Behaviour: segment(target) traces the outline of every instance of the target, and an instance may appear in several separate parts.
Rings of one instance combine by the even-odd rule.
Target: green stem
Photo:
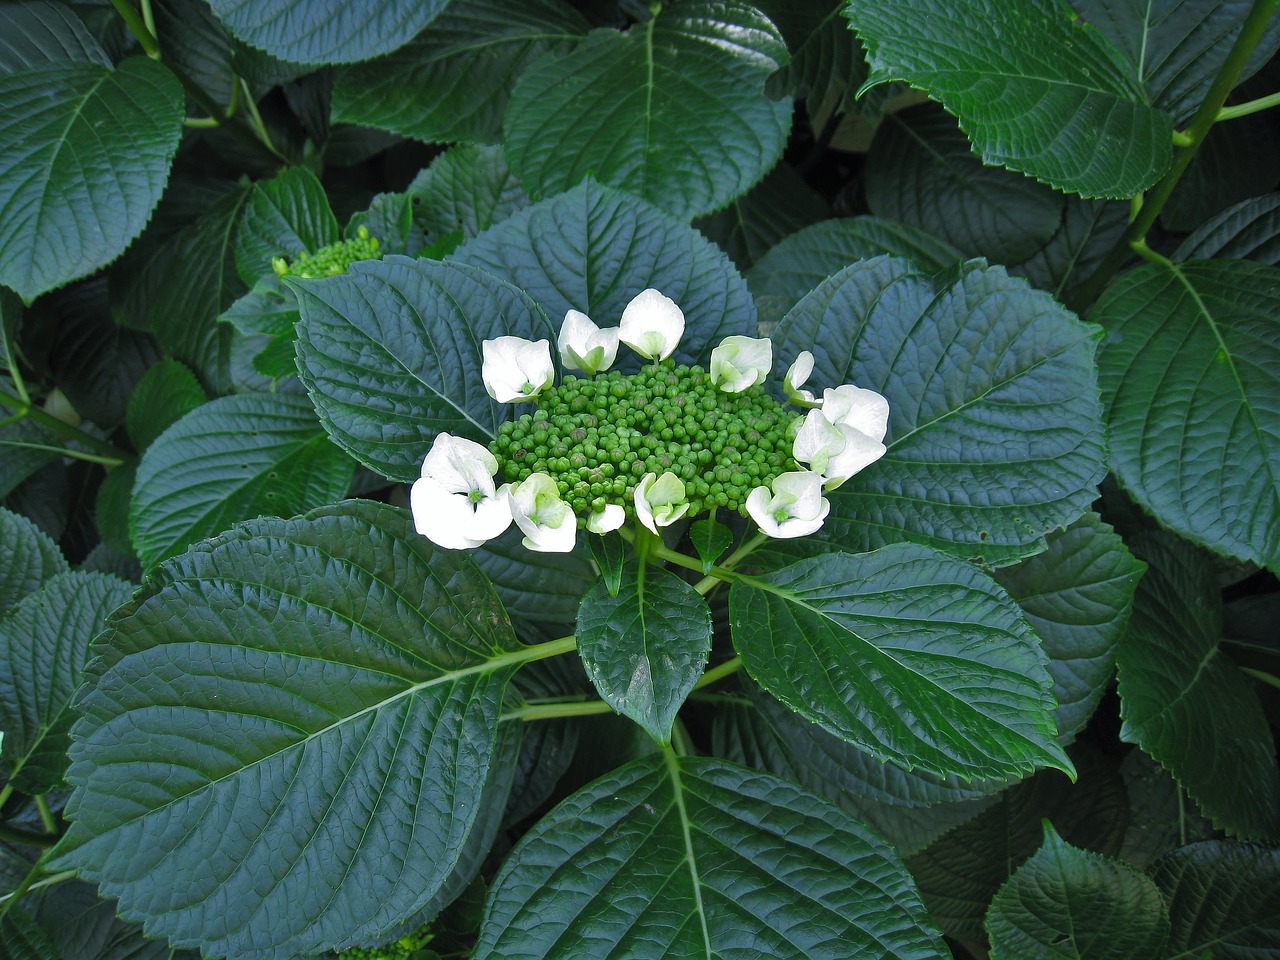
[[[218,127],[223,123],[221,119],[213,117],[194,118],[188,117],[183,120],[183,126],[192,129],[205,129]]]
[[[142,47],[148,57],[155,60],[159,60],[161,55],[158,41],[153,31],[128,0],[111,0],[113,6]]]
[[[742,666],[741,658],[736,656],[706,671],[696,683],[693,689],[698,690],[733,674],[737,672]]]
[[[37,833],[24,830],[0,823],[0,839],[9,842],[38,847],[51,847],[60,839],[55,835],[47,833]]]
[[[140,0],[140,6],[142,18],[144,23],[153,36],[158,36],[155,22],[150,0]]]
[[[1240,668],[1243,672],[1264,683],[1280,689],[1280,679],[1273,675],[1267,672],[1249,667],[1241,666]]]
[[[1273,13],[1275,0],[1253,0],[1252,7],[1231,50],[1185,132],[1184,145],[1175,146],[1169,170],[1148,192],[1140,209],[1112,250],[1085,283],[1078,289],[1069,305],[1078,312],[1083,312],[1103,290],[1111,278],[1125,263],[1134,251],[1134,242],[1143,241],[1216,120],[1227,97],[1261,38]]]
[[[569,636],[537,644],[529,645],[521,649],[506,653],[487,662],[486,669],[490,669],[491,665],[495,665],[500,668],[512,664],[522,664],[536,661],[564,654],[576,650],[577,646],[576,635]]]
[[[48,804],[46,797],[42,794],[35,796],[35,803],[42,823],[47,833],[56,835],[58,832],[58,827]]]
[[[682,721],[677,718],[674,723],[672,730],[671,749],[677,757],[684,757],[696,754],[694,746]]]
[[[20,441],[0,440],[0,447],[9,447],[42,450],[52,452],[58,455],[111,467],[121,466],[125,460],[113,457],[108,457],[68,448],[56,447],[44,444]],[[20,417],[4,421],[0,425],[22,419],[24,419]]]
[[[0,790],[0,808],[2,808],[15,791],[11,781],[5,784]]]
[[[278,150],[272,139],[249,89],[245,80],[241,78],[239,82],[243,88],[243,98],[250,127],[258,138],[271,153],[282,161],[287,162],[287,158]]]
[[[76,871],[69,870],[53,874],[38,882],[31,883],[22,893],[42,889],[76,877]],[[0,895],[0,904],[12,902],[21,894],[16,890],[8,894]],[[7,906],[0,908],[0,917],[7,910]]]
[[[1267,96],[1232,106],[1224,106],[1219,110],[1216,118],[1218,122],[1244,117],[1273,107],[1280,106],[1280,93],[1275,93]]]
[[[500,717],[500,721],[517,720],[529,721],[595,715],[614,712],[613,708],[602,699],[584,702],[531,704],[503,713]]]
[[[35,863],[13,891],[6,896],[0,899],[0,920],[4,917],[14,904],[18,902],[21,898],[33,885],[37,876],[41,873],[44,856],[43,854]]]
[[[1150,248],[1144,239],[1139,239],[1134,241],[1131,245],[1132,249],[1146,261],[1163,266],[1169,269],[1173,269],[1174,265],[1172,261]]]
[[[32,420],[62,438],[80,443],[103,455],[123,462],[129,458],[128,454],[112,445],[90,435],[53,416],[31,402],[12,395],[4,391],[0,391],[0,404],[9,407],[19,414]]]

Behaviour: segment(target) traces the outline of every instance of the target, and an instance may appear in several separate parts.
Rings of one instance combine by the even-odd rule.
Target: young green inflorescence
[[[618,503],[634,519],[633,491],[646,474],[672,472],[684,481],[690,516],[718,507],[745,513],[745,501],[753,488],[770,484],[779,474],[798,469],[792,454],[793,427],[803,418],[765,394],[763,385],[732,394],[717,388],[704,368],[664,362],[645,366],[636,375],[610,371],[585,380],[571,376],[534,398],[535,411],[503,424],[490,447],[507,482],[518,483],[537,471],[551,476],[582,527],[590,513]]]
[[[316,279],[345,273],[351,264],[361,260],[378,259],[382,256],[379,240],[371,237],[366,227],[359,226],[356,237],[327,245],[310,254],[304,251],[290,264],[282,257],[273,258],[273,268],[280,277],[287,275],[308,279]]]

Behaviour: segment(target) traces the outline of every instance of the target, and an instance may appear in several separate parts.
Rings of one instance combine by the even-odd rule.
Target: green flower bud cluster
[[[490,447],[507,482],[516,483],[539,471],[551,476],[582,526],[589,514],[618,503],[634,519],[634,489],[646,474],[672,472],[683,480],[690,505],[688,517],[716,507],[745,513],[745,501],[753,488],[770,484],[778,474],[798,469],[792,455],[793,429],[803,417],[766,395],[762,385],[737,393],[726,393],[715,386],[702,366],[676,366],[668,361],[643,367],[637,375],[610,371],[589,379],[565,377],[562,383],[537,395],[535,411],[503,424]]]
[[[430,931],[430,922],[413,933],[378,947],[366,948],[353,948],[343,951],[338,955],[341,960],[411,960],[418,958],[435,957],[436,953],[425,950],[426,945],[434,938],[434,933]]]
[[[367,227],[359,226],[356,237],[324,246],[311,255],[304,251],[291,264],[282,257],[273,258],[273,268],[278,276],[293,276],[309,279],[316,279],[345,273],[351,264],[357,261],[382,258],[379,239],[370,237]]]

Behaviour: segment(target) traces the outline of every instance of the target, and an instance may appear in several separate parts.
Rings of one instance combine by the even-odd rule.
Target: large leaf
[[[873,215],[913,225],[956,247],[966,257],[984,256],[993,261],[1008,264],[1017,263],[1044,247],[1058,228],[1064,204],[1063,196],[1040,183],[998,167],[985,165],[971,150],[968,141],[952,117],[936,103],[926,103],[888,115],[878,126],[866,160],[866,199]]]
[[[867,75],[867,67],[861,48],[841,15],[845,0],[762,0],[755,4],[773,20],[786,40],[791,55],[789,64],[769,78],[767,89],[770,93],[779,92],[806,99],[809,116],[814,118],[824,106],[836,109],[843,113],[857,111],[860,103],[854,98]],[[872,98],[863,98],[861,105],[864,109],[876,99]]]
[[[13,784],[27,794],[42,794],[60,785],[67,761],[68,735],[74,717],[69,707],[87,659],[91,641],[101,629],[108,614],[127,600],[133,590],[130,584],[113,576],[97,573],[66,572],[58,574],[19,602],[0,623],[0,727],[4,732],[2,764]]]
[[[147,448],[139,465],[130,510],[130,534],[143,566],[149,568],[202,538],[212,536],[244,518],[259,515],[290,516],[341,498],[350,484],[354,465],[325,435],[306,398],[282,394],[243,394],[216,399],[181,418]]]
[[[639,199],[589,181],[565,193],[518,212],[459,248],[453,256],[509,281],[527,293],[555,323],[556,330],[568,309],[584,311],[600,326],[614,326],[628,302],[645,288],[654,287],[675,301],[686,315],[685,334],[674,355],[677,363],[708,362],[711,350],[727,335],[757,336],[755,309],[747,288],[726,255],[692,228]]]
[[[985,925],[992,944],[991,960],[1020,960],[1031,956],[1069,960],[1149,960],[1158,956],[1170,929],[1164,899],[1153,881],[1131,866],[1067,844],[1046,821],[1044,846],[1012,875],[993,900]]]
[[[1243,261],[1216,261],[1143,266],[1120,275],[1104,292],[1089,316],[1108,331],[1099,356],[1100,379],[1108,408],[1113,469],[1125,489],[1166,527],[1214,551],[1280,569],[1280,389],[1280,267]]]
[[[1041,550],[1045,533],[1068,524],[1087,509],[1105,472],[1102,428],[1094,362],[1094,332],[1046,294],[1031,289],[1002,270],[969,263],[950,287],[941,287],[918,268],[900,259],[880,258],[851,265],[823,283],[795,307],[781,323],[775,341],[783,370],[802,349],[815,352],[812,386],[820,388],[851,382],[883,394],[891,405],[885,456],[831,494],[832,512],[819,535],[852,550],[866,550],[901,538],[924,542],[957,554],[1000,565]]]
[[[145,58],[130,58],[113,69],[92,62],[54,62],[0,78],[0,207],[6,211],[6,227],[0,239],[0,282],[14,288],[28,303],[40,294],[92,272],[115,259],[143,228],[161,195],[179,139],[184,108],[183,90],[174,76],[158,62]]]
[[[149,933],[215,955],[295,956],[369,941],[426,905],[454,870],[481,803],[505,689],[514,669],[531,655],[517,643],[495,593],[463,553],[436,550],[413,532],[406,511],[355,500],[293,520],[255,520],[164,565],[97,642],[79,707],[68,779],[76,789],[66,809],[72,823],[57,860],[119,899],[122,917],[146,921]]]
[[[735,579],[729,598],[733,641],[749,674],[776,698],[829,731],[882,759],[945,776],[994,779],[1026,774],[1043,765],[1073,771],[1054,735],[1052,687],[1044,655],[1017,607],[998,585],[967,563],[918,545],[896,544],[866,555],[833,554],[804,561],[765,576]]]
[[[1172,924],[1171,935],[1162,956],[1170,960],[1192,960],[1212,955],[1213,960],[1254,960],[1280,952],[1280,851],[1254,845],[1207,839],[1172,852],[1152,866],[1152,876],[1169,902]]]
[[[126,428],[136,450],[143,451],[172,424],[207,401],[205,392],[189,369],[177,360],[165,359],[153,365],[139,381],[129,397],[126,414]]]
[[[447,4],[449,0],[368,0],[355,4],[332,0],[209,0],[215,15],[234,34],[242,40],[282,60],[312,64],[345,63],[368,59],[388,53],[407,42],[432,21]]]
[[[553,339],[555,332],[541,310],[522,291],[476,268],[457,263],[394,257],[354,264],[347,274],[314,281],[290,281],[301,310],[297,347],[299,371],[325,427],[334,440],[371,469],[392,480],[415,480],[435,434],[444,431],[482,441],[491,439],[508,414],[486,391],[481,377],[482,340],[503,335]]]
[[[65,61],[90,62],[109,67],[111,62],[101,45],[69,7],[43,0],[29,0],[29,2],[0,5],[0,73],[10,73],[44,64]]]
[[[270,180],[255,183],[252,197],[238,228],[235,251],[237,269],[245,283],[250,285],[273,273],[272,262],[275,257],[295,258],[304,253],[314,254],[319,248],[341,240],[341,232],[323,187],[314,174],[304,167],[291,167]]]
[[[340,71],[334,81],[332,106],[333,120],[381,129],[428,142],[468,141],[493,143],[501,140],[501,124],[512,86],[529,64],[548,51],[563,51],[586,35],[590,26],[574,8],[556,0],[529,0],[516,4],[492,0],[452,0],[447,9],[417,38],[388,57]]]
[[[787,49],[775,26],[758,10],[737,0],[684,0],[631,27],[626,34],[599,29],[563,57],[545,56],[523,73],[513,92],[504,123],[504,143],[513,171],[534,198],[562,192],[588,176],[634,193],[684,219],[711,212],[744,193],[776,163],[785,144],[791,117],[790,100],[768,100],[762,91],[766,77],[787,62]]]
[[[572,795],[528,833],[495,879],[475,955],[476,960],[567,960],[585,957],[718,958],[725,960],[845,960],[852,956],[890,960],[940,960],[948,953],[927,923],[909,877],[888,846],[832,804],[785,781],[719,760],[674,756],[669,753],[630,763]]]
[[[1222,628],[1221,598],[1207,561],[1188,546],[1168,538],[1142,535],[1131,540],[1132,548],[1151,565],[1138,587],[1133,615],[1117,656],[1118,689],[1124,721],[1120,736],[1138,745],[1171,772],[1216,826],[1244,838],[1280,839],[1280,776],[1273,739],[1262,707],[1247,678],[1219,648]]]
[[[1247,200],[1224,211],[1202,224],[1181,243],[1172,256],[1175,262],[1209,258],[1253,260],[1272,265],[1280,265],[1280,192]]]
[[[580,549],[570,553],[537,554],[523,546],[523,533],[513,525],[505,533],[474,550],[471,557],[492,582],[509,614],[518,622],[529,621],[567,625],[573,624],[583,594],[595,579],[595,573],[585,551]]]
[[[618,712],[634,720],[659,743],[668,743],[677,713],[705,668],[713,637],[710,612],[706,602],[689,583],[663,568],[633,561],[624,566],[620,590],[611,596],[604,578],[598,579],[582,598],[576,632],[579,653],[589,677],[604,700]]]
[[[995,577],[1021,606],[1049,658],[1048,669],[1054,681],[1055,719],[1060,737],[1065,743],[1085,728],[1113,675],[1116,650],[1130,617],[1134,591],[1145,566],[1134,558],[1118,535],[1090,511],[1068,529],[1048,536],[1048,549],[1016,566],[998,571]]]
[[[436,243],[454,231],[460,231],[465,238],[471,238],[528,205],[530,200],[510,171],[502,147],[494,145],[458,145],[445,151],[414,179],[407,191],[416,206],[414,222],[426,232],[428,243]]]
[[[741,269],[747,269],[783,238],[807,226],[827,218],[829,211],[825,199],[804,181],[796,169],[784,162],[778,164],[757,186],[722,210],[699,221],[694,225],[723,248]]]
[[[33,592],[48,579],[68,570],[68,565],[56,543],[25,516],[0,508],[0,617],[4,617],[22,599]]]
[[[1099,30],[1082,20],[1061,0],[1025,0],[1019,3],[994,5],[988,0],[848,0],[846,14],[866,47],[872,84],[899,79],[926,90],[954,114],[984,160],[1030,175],[1066,191],[1090,197],[1126,198],[1145,190],[1163,174],[1171,160],[1173,117],[1150,104],[1135,67]]]
[[[1045,246],[1030,257],[1010,268],[1010,274],[1025,277],[1034,285],[1049,292],[1059,301],[1068,302],[1080,284],[1089,278],[1116,244],[1128,223],[1130,208],[1128,204],[1101,200],[1086,200],[1074,195],[1065,196],[1061,220],[1055,233]]]
[[[58,960],[172,960],[174,952],[165,941],[146,938],[141,927],[118,919],[116,902],[102,898],[91,884],[72,880],[59,884],[44,895],[35,909],[36,921],[48,934]]]

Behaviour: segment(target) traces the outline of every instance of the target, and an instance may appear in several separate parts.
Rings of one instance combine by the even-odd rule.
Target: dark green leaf
[[[603,577],[583,595],[577,618],[578,651],[587,673],[602,698],[619,713],[635,721],[660,744],[669,742],[676,715],[705,668],[712,641],[711,615],[705,600],[685,581],[664,568],[627,561],[619,592],[612,596]]]
[[[0,239],[0,281],[16,290],[28,303],[40,294],[94,271],[117,258],[145,225],[162,192],[180,136],[184,105],[181,85],[165,67],[147,58],[130,58],[114,70],[96,63],[55,62],[0,78],[0,206],[8,212],[5,230]]]
[[[1175,232],[1186,232],[1198,227],[1211,217],[1236,204],[1275,190],[1280,183],[1280,168],[1264,159],[1280,151],[1280,128],[1269,113],[1260,113],[1213,125],[1160,213],[1159,222],[1164,229]]]
[[[0,9],[0,74],[14,72],[47,64],[67,61],[93,63],[106,67],[111,67],[111,61],[102,47],[70,8],[61,4],[36,0],[32,2],[4,4]]]
[[[691,523],[688,535],[696,550],[702,563],[703,574],[708,573],[713,565],[733,543],[733,535],[725,525],[716,521],[713,517]]]
[[[542,198],[568,189],[588,176],[636,194],[684,220],[712,212],[748,190],[777,162],[786,140],[791,115],[790,100],[771,101],[762,94],[766,76],[786,63],[788,56],[783,39],[766,16],[739,0],[690,0],[666,8],[623,33],[599,29],[563,57],[547,55],[525,71],[513,91],[504,122],[504,145],[514,173],[533,197]]]
[[[243,394],[216,399],[184,416],[147,448],[139,465],[130,512],[130,528],[134,547],[146,569],[184,550],[191,543],[224,530],[238,520],[259,515],[289,516],[341,498],[351,482],[353,464],[325,435],[307,398],[280,394]]]
[[[360,228],[365,228],[370,237],[379,240],[379,249],[383,254],[392,253],[416,256],[422,245],[421,231],[415,231],[413,226],[414,200],[408,192],[400,193],[380,193],[374,196],[367,208],[352,215],[343,232],[345,240],[358,237]]]
[[[234,63],[235,49],[238,45],[217,20],[205,0],[152,0],[157,35],[161,37],[165,62],[186,76],[215,103],[225,107],[231,103],[235,85],[239,82]]]
[[[1048,668],[1054,682],[1055,718],[1060,740],[1068,743],[1089,721],[1113,675],[1116,650],[1130,616],[1134,591],[1145,565],[1133,558],[1118,535],[1090,511],[1065,531],[1048,535],[1048,549],[1016,566],[996,572],[996,579],[1021,606],[1049,658]]]
[[[235,242],[236,265],[241,278],[250,286],[272,272],[272,259],[281,256],[291,260],[304,253],[315,253],[318,249],[341,240],[341,232],[322,185],[311,171],[303,167],[291,167],[272,179],[255,184],[252,197],[241,219]]]
[[[388,53],[407,42],[432,21],[446,5],[447,0],[368,0],[355,4],[329,0],[209,0],[214,13],[230,31],[242,40],[282,60],[312,64],[346,63],[369,59]]]
[[[415,480],[434,435],[445,431],[483,441],[493,437],[509,410],[489,397],[481,378],[481,340],[502,335],[554,340],[555,331],[542,311],[521,290],[471,266],[394,257],[354,264],[347,274],[314,281],[290,280],[303,318],[298,327],[298,369],[329,435],[363,464],[391,480]]]
[[[844,4],[843,0],[763,0],[756,4],[779,27],[791,53],[790,63],[770,77],[766,89],[770,93],[783,93],[805,99],[811,117],[823,106],[829,104],[844,113],[858,110],[855,96],[867,75],[867,68],[861,48],[841,14]]]
[[[1201,225],[1186,238],[1173,254],[1172,259],[1176,262],[1211,258],[1252,260],[1275,266],[1280,264],[1280,193],[1274,193],[1242,202],[1216,215]]]
[[[208,400],[202,387],[188,368],[176,360],[164,359],[150,368],[137,384],[129,398],[126,417],[127,430],[135,448],[140,451],[144,450],[173,423]]]
[[[734,644],[748,673],[775,697],[829,731],[882,759],[945,776],[994,779],[1026,774],[1044,765],[1072,772],[1072,766],[1054,736],[1052,686],[1044,655],[1017,607],[1001,588],[971,565],[919,545],[896,544],[865,555],[833,554],[804,561],[763,577],[735,579],[730,596],[730,619]]]
[[[573,624],[582,594],[596,578],[589,561],[581,551],[561,554],[535,554],[523,546],[521,532],[513,525],[505,534],[472,551],[472,558],[493,583],[508,613],[518,622]]]
[[[35,472],[58,459],[58,450],[63,448],[63,441],[28,419],[0,425],[0,498],[7,497]],[[0,404],[0,410],[7,418],[10,409]],[[6,388],[9,384],[7,379],[0,379],[0,389]]]
[[[1129,494],[1171,530],[1214,551],[1280,569],[1280,390],[1280,267],[1241,261],[1198,261],[1169,267],[1151,264],[1122,273],[1101,296],[1089,316],[1108,329],[1099,357],[1100,380],[1108,408],[1113,470]]]
[[[74,717],[69,708],[88,657],[91,640],[100,632],[109,613],[129,599],[133,586],[113,576],[95,573],[68,572],[57,574],[19,602],[0,623],[0,729],[4,730],[3,765],[15,787],[29,794],[44,794],[60,784],[67,764],[68,733]]]
[[[94,512],[96,526],[102,541],[109,549],[125,557],[135,556],[129,530],[129,520],[130,504],[136,476],[136,463],[131,462],[113,468],[105,477],[98,489]]]
[[[1206,840],[1174,851],[1156,863],[1150,872],[1169,903],[1172,931],[1162,956],[1168,960],[1197,960],[1208,955],[1215,960],[1256,960],[1280,952],[1280,850],[1220,840]]]
[[[619,533],[608,533],[602,536],[591,536],[587,539],[592,558],[599,570],[609,596],[616,599],[620,589],[626,552],[625,544]]]
[[[899,79],[926,90],[955,115],[985,161],[1030,175],[1066,191],[1090,197],[1129,198],[1153,184],[1170,165],[1174,119],[1167,112],[1150,106],[1137,69],[1105,36],[1058,0],[1032,0],[1001,6],[997,19],[986,0],[848,0],[846,14],[866,48],[873,83]]]
[[[983,165],[954,119],[935,103],[925,103],[888,115],[879,125],[866,160],[866,200],[874,215],[915,226],[952,245],[966,257],[984,256],[995,262],[1010,264],[1024,260],[1044,247],[1060,226],[1064,196],[1035,181],[999,167]]]
[[[1063,213],[1057,231],[1044,247],[1029,258],[1010,268],[1010,275],[1025,277],[1035,286],[1047,291],[1060,301],[1067,301],[1083,281],[1089,278],[1119,239],[1128,223],[1130,208],[1128,204],[1098,200],[1085,200],[1069,194],[1064,199]]]
[[[1214,837],[1215,831],[1211,823],[1200,815],[1194,801],[1189,798],[1171,775],[1140,749],[1132,749],[1119,766],[1130,805],[1130,817],[1119,854],[1125,862],[1143,869],[1157,859],[1180,845]]]
[[[529,198],[510,172],[501,146],[459,145],[445,151],[414,179],[407,190],[416,206],[414,223],[426,233],[428,242],[435,243],[457,229],[468,238],[474,237],[496,223],[529,205]]]
[[[1095,332],[1047,295],[1011,278],[1000,268],[968,263],[950,288],[941,288],[918,268],[900,259],[879,258],[850,266],[823,283],[788,314],[774,337],[781,370],[803,349],[815,352],[811,389],[851,382],[885,395],[890,406],[886,456],[831,493],[832,511],[819,535],[850,550],[869,549],[894,540],[910,539],[999,566],[1041,550],[1045,533],[1069,523],[1086,511],[1104,474],[1104,446],[1093,355]]]
[[[750,191],[717,213],[696,222],[695,226],[722,248],[742,271],[747,269],[783,238],[809,225],[827,218],[829,211],[825,199],[805,182],[792,166],[780,162],[765,178]]]
[[[463,553],[437,550],[413,532],[407,512],[358,500],[323,509],[297,520],[255,520],[164,565],[97,642],[72,746],[70,827],[58,860],[118,899],[125,919],[146,919],[150,933],[221,955],[295,956],[367,942],[426,905],[453,871],[481,804],[505,689],[515,667],[530,656],[517,644],[497,596]]]
[[[1058,958],[1065,960],[1149,960],[1159,955],[1170,928],[1162,893],[1148,877],[1125,863],[1074,847],[1062,840],[1046,820],[1044,845],[1010,877],[994,898],[985,925],[991,944],[991,960],[1024,960],[1029,957]]]
[[[1172,773],[1216,825],[1242,837],[1269,839],[1280,837],[1280,778],[1272,735],[1251,683],[1220,649],[1222,613],[1220,595],[1207,561],[1188,546],[1167,537],[1144,535],[1131,539],[1131,547],[1151,565],[1138,586],[1131,621],[1117,655],[1118,689],[1124,721],[1120,737],[1137,744]]]
[[[430,28],[389,57],[339,71],[333,87],[333,119],[381,129],[428,142],[465,141],[495,143],[501,139],[501,125],[511,88],[530,63],[546,52],[566,50],[588,33],[588,24],[572,6],[552,0],[526,0],[516,5],[495,0],[453,0]]]
[[[21,600],[50,578],[68,570],[68,565],[56,543],[27,518],[0,507],[0,617],[4,617]]]
[[[0,960],[60,960],[46,932],[31,920],[21,907],[10,911],[0,918]]]
[[[147,939],[141,926],[124,922],[116,916],[115,901],[99,897],[93,885],[73,880],[60,883],[43,896],[36,911],[36,920],[48,934],[59,960],[178,960],[174,950],[164,940]]]
[[[888,847],[835,806],[787,782],[722,761],[667,755],[629,763],[567,799],[527,834],[495,879],[475,956],[477,960],[565,960],[587,956],[716,957],[726,960],[848,960],[850,956],[921,960],[942,960],[947,950],[927,924],[907,873]]]
[[[824,221],[790,235],[767,252],[745,275],[765,321],[778,321],[806,294],[828,277],[854,262],[888,254],[911,260],[928,273],[936,273],[953,266],[964,257],[945,242],[907,225],[866,216],[854,218]]]
[[[458,249],[453,256],[513,283],[531,297],[558,326],[568,309],[581,310],[602,326],[614,326],[628,302],[645,288],[654,287],[678,303],[686,318],[685,334],[673,357],[679,363],[708,362],[711,350],[727,335],[758,335],[754,305],[745,285],[725,254],[687,225],[639,199],[590,181],[513,215]]]

